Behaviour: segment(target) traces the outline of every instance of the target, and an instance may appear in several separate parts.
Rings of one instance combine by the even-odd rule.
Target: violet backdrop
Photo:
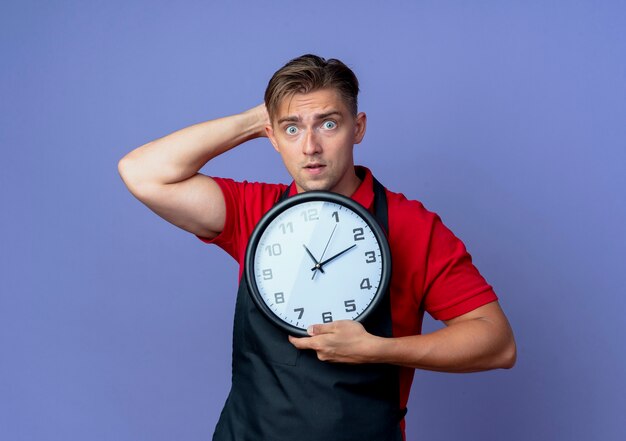
[[[424,202],[465,242],[481,272],[495,288],[516,333],[520,360],[513,370],[460,375],[416,371],[407,420],[409,440],[622,440],[626,429],[626,337],[622,328],[626,299],[626,4],[619,1],[409,1],[287,2],[39,1],[28,0],[0,5],[0,147],[0,437],[1,441],[209,440],[229,387],[231,334],[237,274],[237,264],[225,253],[164,222],[131,196],[117,174],[117,161],[132,148],[190,124],[241,111],[260,102],[269,76],[288,59],[309,52],[342,59],[355,70],[361,82],[360,109],[368,113],[368,132],[356,150],[357,162],[368,166],[387,187]],[[239,179],[288,182],[280,159],[266,140],[256,140],[217,159],[204,169],[206,173]],[[440,326],[429,319],[426,331]]]

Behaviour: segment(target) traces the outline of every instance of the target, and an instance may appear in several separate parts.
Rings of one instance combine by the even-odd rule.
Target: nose
[[[306,155],[313,155],[321,152],[321,145],[319,142],[317,135],[314,130],[308,130],[303,140],[303,153]]]

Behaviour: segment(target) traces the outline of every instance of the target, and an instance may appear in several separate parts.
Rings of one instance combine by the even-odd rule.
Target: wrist
[[[364,362],[369,363],[386,363],[386,354],[388,350],[389,345],[393,339],[370,335],[370,336],[365,346],[365,349],[363,353],[364,357]]]
[[[250,140],[251,139],[261,137],[266,137],[266,132],[265,127],[270,124],[270,122],[263,104],[247,110],[240,114],[244,125],[244,129]]]

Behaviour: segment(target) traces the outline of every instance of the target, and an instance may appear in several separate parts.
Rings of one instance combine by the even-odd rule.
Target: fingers
[[[332,333],[334,327],[332,322],[328,324],[320,324],[312,325],[308,327],[307,332],[310,337],[299,337],[289,336],[289,340],[296,348],[301,349],[311,349],[315,350],[313,338],[311,337],[318,336],[324,334]]]
[[[325,324],[318,324],[312,325],[307,328],[307,333],[312,336],[331,333],[335,331],[336,323],[338,322],[333,322]]]
[[[301,338],[289,336],[289,340],[293,346],[300,350],[310,350],[315,351],[318,359],[322,361],[341,361],[334,358],[334,345],[327,341],[326,337],[320,335],[312,337],[301,337]]]
[[[322,324],[318,324],[312,325],[308,327],[307,332],[310,337],[299,337],[289,336],[289,340],[296,348],[301,349],[311,349],[315,350],[319,349],[319,345],[315,344],[316,339],[312,338],[320,335],[333,333],[335,327],[334,323]]]
[[[301,338],[295,337],[290,335],[288,338],[291,344],[298,349],[304,350],[311,349],[312,349],[312,344],[311,346],[310,338],[305,337]]]
[[[371,336],[360,323],[349,320],[342,320],[324,324],[317,324],[310,326],[307,330],[309,337],[297,337],[289,336],[289,340],[292,345],[298,349],[303,350],[311,350],[315,351],[319,360],[332,362],[355,363],[367,362],[366,354],[364,354],[364,348],[368,348],[365,342]]]

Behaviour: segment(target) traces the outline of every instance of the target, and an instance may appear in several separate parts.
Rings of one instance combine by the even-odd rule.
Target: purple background
[[[495,286],[516,333],[520,358],[514,370],[462,375],[416,372],[407,421],[409,440],[622,440],[626,429],[625,281],[626,263],[626,5],[618,1],[334,2],[273,2],[15,1],[0,5],[0,143],[1,147],[0,200],[0,440],[208,440],[230,385],[230,334],[238,267],[229,256],[159,219],[130,195],[117,174],[117,161],[132,148],[184,126],[246,109],[260,102],[268,78],[287,60],[308,51],[342,59],[355,70],[362,84],[361,108],[369,114],[368,134],[355,155],[390,188],[420,200],[464,240],[482,273]],[[283,165],[267,141],[260,139],[217,159],[204,171],[217,175],[255,180],[288,181]]]

